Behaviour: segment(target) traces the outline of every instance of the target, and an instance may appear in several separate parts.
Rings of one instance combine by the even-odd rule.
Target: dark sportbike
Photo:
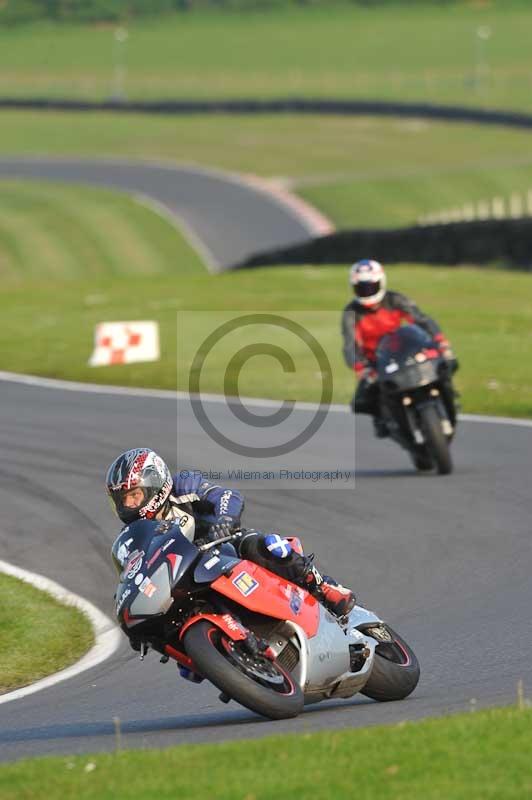
[[[457,361],[445,359],[428,334],[416,325],[406,325],[382,337],[376,352],[376,367],[380,393],[381,414],[392,439],[408,450],[417,469],[421,471],[436,469],[439,474],[449,474],[452,470],[450,447],[456,424],[456,409],[451,379],[452,373],[457,365]]]
[[[205,677],[220,690],[223,703],[231,699],[272,720],[293,717],[302,712],[304,704],[331,698],[347,698],[359,691],[377,701],[400,700],[412,693],[419,679],[419,664],[409,645],[374,613],[356,605],[347,617],[338,619],[306,591],[250,561],[239,559],[231,542],[236,541],[242,532],[202,545],[193,544],[180,532],[179,523],[140,520],[123,530],[128,533],[128,553],[115,597],[117,620],[144,657],[149,647],[161,654],[161,662],[176,661],[182,673],[199,683]],[[291,545],[300,550],[299,540],[292,538]]]

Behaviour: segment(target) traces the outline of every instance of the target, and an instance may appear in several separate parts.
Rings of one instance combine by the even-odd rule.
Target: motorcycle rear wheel
[[[279,664],[261,655],[255,655],[245,652],[240,642],[234,642],[215,625],[207,621],[201,621],[189,628],[184,635],[184,645],[186,651],[202,675],[223,692],[244,706],[261,715],[271,719],[282,719],[294,717],[302,712],[304,703],[302,690],[289,673],[281,668]]]
[[[426,445],[430,454],[434,459],[438,473],[443,475],[451,473],[453,468],[448,441],[442,429],[441,419],[435,406],[431,404],[421,407],[418,411],[420,417],[421,425],[426,441]]]
[[[369,679],[360,692],[366,696],[380,702],[402,700],[412,693],[416,687],[420,676],[420,665],[412,649],[393,629],[387,626],[379,626],[376,631],[384,628],[390,640],[386,641],[375,632],[375,637],[380,643],[376,646],[374,665]],[[371,631],[368,627],[365,632],[372,636]]]

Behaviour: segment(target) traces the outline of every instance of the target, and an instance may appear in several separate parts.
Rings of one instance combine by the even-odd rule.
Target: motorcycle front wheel
[[[410,454],[414,465],[417,470],[423,472],[432,471],[435,465],[432,459],[427,454],[423,453],[411,452]]]
[[[374,663],[370,677],[362,689],[361,693],[379,702],[394,701],[404,699],[413,692],[417,685],[420,675],[420,665],[412,649],[395,631],[387,625],[382,625],[372,628],[366,628],[364,632],[377,640]]]
[[[421,427],[426,440],[426,447],[436,463],[437,470],[439,474],[447,474],[451,473],[453,467],[447,438],[443,432],[441,420],[435,405],[432,404],[421,407],[418,411],[420,417]]]
[[[201,621],[189,628],[184,635],[184,645],[187,653],[193,661],[199,672],[224,693],[252,711],[271,719],[282,719],[294,717],[302,712],[304,703],[302,690],[289,673],[276,662],[259,653],[250,653],[242,642],[234,641],[215,625],[207,621]]]

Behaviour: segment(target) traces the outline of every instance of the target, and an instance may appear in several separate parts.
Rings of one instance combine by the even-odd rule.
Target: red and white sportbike
[[[231,699],[272,720],[293,717],[301,713],[305,704],[332,698],[348,698],[359,692],[380,701],[404,699],[415,689],[419,678],[419,664],[409,645],[375,614],[357,605],[346,618],[336,618],[309,593],[252,562],[239,559],[232,544],[241,534],[198,546],[181,534],[178,522],[140,521],[130,524],[127,530],[128,552],[116,595],[116,613],[121,626],[144,656],[149,647],[161,654],[163,663],[173,658],[183,674],[199,683],[204,677],[221,690],[220,699],[226,703]],[[290,539],[292,547],[300,547],[298,540]]]

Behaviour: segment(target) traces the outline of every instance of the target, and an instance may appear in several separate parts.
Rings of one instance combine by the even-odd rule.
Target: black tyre
[[[218,627],[207,621],[202,621],[193,625],[185,632],[184,643],[186,652],[194,662],[201,674],[223,692],[244,706],[255,712],[271,719],[283,719],[297,716],[303,710],[304,700],[302,690],[289,673],[278,664],[262,655],[254,655],[247,651],[241,642],[235,642],[223,633]]]
[[[414,465],[417,470],[424,472],[433,470],[435,465],[433,460],[428,454],[411,453],[411,457]]]
[[[366,633],[376,639],[379,643],[376,648],[374,664],[370,677],[361,692],[365,695],[379,702],[402,700],[412,693],[416,687],[420,676],[420,665],[414,653],[407,643],[394,631],[388,626],[382,625],[377,627],[364,629]]]
[[[418,411],[420,417],[421,425],[426,441],[426,447],[436,463],[436,467],[439,474],[447,474],[451,473],[453,467],[447,438],[443,432],[442,427],[441,420],[435,405],[427,405],[420,408]]]

